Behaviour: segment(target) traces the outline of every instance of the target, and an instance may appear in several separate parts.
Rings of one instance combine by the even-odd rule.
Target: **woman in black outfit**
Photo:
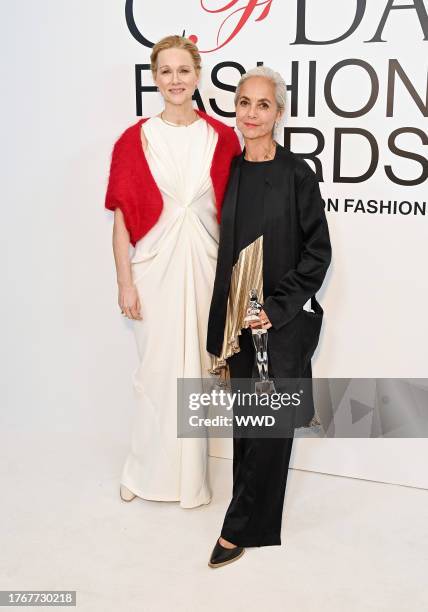
[[[245,73],[238,84],[235,96],[236,123],[244,138],[245,148],[233,161],[222,213],[219,252],[208,326],[207,350],[213,355],[213,373],[219,373],[223,367],[229,369],[233,391],[238,391],[236,379],[257,378],[251,327],[261,327],[268,330],[269,373],[274,379],[311,378],[311,359],[318,342],[323,311],[315,296],[322,284],[331,259],[329,233],[317,177],[307,162],[274,141],[274,132],[285,110],[286,85],[281,75],[266,67],[257,67]],[[209,565],[216,568],[238,559],[244,553],[244,547],[279,545],[285,489],[293,437],[276,438],[234,437],[233,495],[225,517],[220,536],[212,552]],[[249,290],[256,288],[259,301],[263,306],[258,319],[248,327],[244,320],[248,303]],[[317,421],[312,399],[296,410],[294,427],[308,426]],[[302,308],[311,299],[312,312]]]

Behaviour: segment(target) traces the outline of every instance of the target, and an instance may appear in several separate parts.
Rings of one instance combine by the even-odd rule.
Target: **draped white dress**
[[[139,357],[139,364],[133,377],[137,403],[130,450],[123,468],[121,482],[139,497],[152,500],[179,501],[182,507],[190,508],[209,503],[211,499],[207,468],[207,438],[177,438],[177,378],[207,378],[212,361],[205,348],[208,317],[216,266],[219,233],[213,187],[210,175],[211,163],[218,136],[215,130],[202,118],[186,127],[169,126],[157,116],[146,121],[142,126],[148,145],[146,156],[150,170],[163,196],[163,210],[157,223],[136,245],[131,262],[133,280],[140,296],[142,320],[133,322]]]

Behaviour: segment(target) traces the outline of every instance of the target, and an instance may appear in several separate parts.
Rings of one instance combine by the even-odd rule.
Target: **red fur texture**
[[[112,154],[109,178],[105,201],[105,207],[110,210],[115,210],[118,206],[122,211],[131,242],[133,246],[155,225],[162,211],[163,205],[162,195],[150,171],[141,142],[141,125],[149,118],[143,118],[125,130],[115,143]],[[229,176],[231,160],[242,152],[236,133],[233,129],[202,111],[196,110],[198,114],[214,128],[218,134],[218,139],[213,156],[210,172],[216,199],[217,219],[220,224],[223,199]]]

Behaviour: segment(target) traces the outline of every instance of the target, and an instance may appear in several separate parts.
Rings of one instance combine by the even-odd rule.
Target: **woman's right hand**
[[[141,311],[141,306],[137,290],[134,284],[128,285],[119,285],[118,303],[122,313],[128,318],[136,320],[142,320]]]

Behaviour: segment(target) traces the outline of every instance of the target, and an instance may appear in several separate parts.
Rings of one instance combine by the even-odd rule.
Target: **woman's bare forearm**
[[[118,304],[122,312],[128,319],[142,320],[141,309],[141,305],[137,290],[133,282],[129,252],[130,236],[125,224],[122,211],[116,207],[115,212],[113,231],[113,249],[116,266],[118,289]]]
[[[129,251],[130,240],[129,233],[125,225],[122,211],[117,207],[114,212],[113,239],[112,238],[114,257],[116,266],[117,282],[119,287],[128,287],[133,284],[132,279]]]

